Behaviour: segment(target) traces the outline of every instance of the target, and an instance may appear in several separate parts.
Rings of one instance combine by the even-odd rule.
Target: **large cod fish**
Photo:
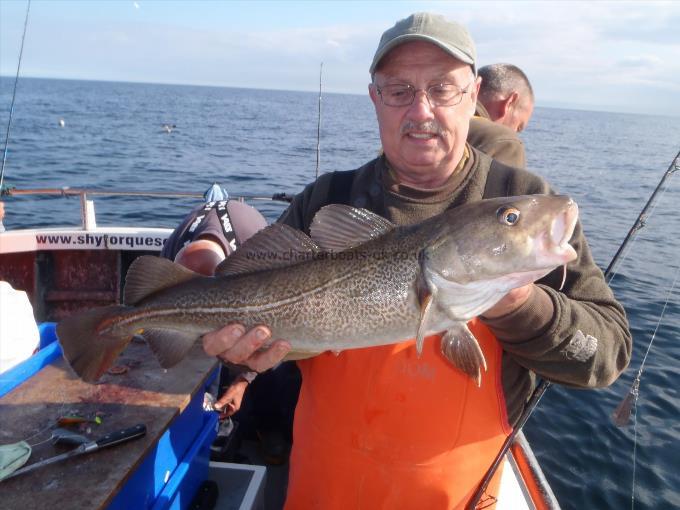
[[[262,323],[270,326],[274,338],[285,338],[293,345],[287,359],[299,359],[325,352],[395,343],[416,337],[419,354],[428,334],[445,332],[441,340],[442,353],[457,367],[480,384],[482,369],[487,369],[483,353],[465,323],[498,302],[510,290],[532,282],[578,257],[568,242],[578,219],[578,206],[567,196],[533,195],[482,200],[452,209],[416,225],[398,227],[366,210],[340,205],[326,206],[317,213],[310,228],[311,237],[282,224],[274,224],[259,232],[220,265],[215,277],[204,277],[165,259],[144,255],[133,262],[126,277],[123,306],[106,306],[64,319],[56,328],[65,358],[82,380],[98,380],[135,335],[143,335],[164,368],[178,363],[202,334],[239,321],[248,328]]]

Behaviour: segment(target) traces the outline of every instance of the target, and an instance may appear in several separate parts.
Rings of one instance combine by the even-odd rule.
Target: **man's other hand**
[[[214,403],[214,407],[220,412],[220,417],[223,418],[229,417],[236,413],[240,409],[245,392],[249,383],[246,379],[239,378],[230,385],[222,396]]]
[[[530,284],[511,290],[497,303],[482,314],[482,317],[488,319],[493,319],[507,315],[515,311],[527,301],[533,292],[534,284],[530,282]]]

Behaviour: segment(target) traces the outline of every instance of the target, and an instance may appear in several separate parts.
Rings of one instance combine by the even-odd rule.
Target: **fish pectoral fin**
[[[320,209],[315,215],[310,226],[310,233],[313,240],[324,250],[335,252],[343,251],[355,247],[385,234],[393,229],[394,225],[386,219],[370,211],[341,204],[330,204]]]
[[[421,356],[423,348],[425,336],[429,329],[429,320],[432,314],[432,311],[435,306],[436,300],[438,293],[438,287],[429,283],[427,276],[428,272],[426,267],[427,255],[427,250],[423,250],[419,257],[419,272],[416,281],[416,293],[420,309],[420,317],[416,337],[416,347],[418,356]]]
[[[320,352],[309,351],[295,350],[290,350],[283,359],[283,361],[292,361],[305,359],[313,357],[322,353]]]
[[[140,256],[132,262],[126,276],[124,291],[124,303],[129,306],[135,305],[145,298],[161,290],[198,278],[205,278],[205,277],[167,259],[155,256]]]
[[[199,337],[195,334],[173,329],[153,328],[151,329],[145,329],[142,334],[154,354],[163,368],[169,368],[180,362],[186,355]]]
[[[433,294],[428,292],[423,292],[421,296],[419,293],[420,307],[420,318],[416,338],[416,348],[418,356],[421,356],[423,348],[425,336],[428,330],[428,326],[427,326],[429,314],[434,302]]]
[[[441,341],[441,350],[445,357],[450,361],[459,369],[476,381],[478,388],[481,384],[481,368],[487,371],[487,365],[482,351],[475,337],[470,331],[465,323],[459,323],[446,332]]]

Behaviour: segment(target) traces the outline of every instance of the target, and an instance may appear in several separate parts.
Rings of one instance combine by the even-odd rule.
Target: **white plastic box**
[[[216,482],[218,486],[219,492],[217,503],[215,507],[216,510],[264,510],[264,491],[266,476],[266,468],[263,466],[218,462],[210,461],[208,478]]]

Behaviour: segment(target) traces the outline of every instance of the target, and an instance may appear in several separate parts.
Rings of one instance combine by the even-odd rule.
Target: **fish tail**
[[[120,335],[101,331],[101,326],[103,322],[130,311],[129,307],[114,305],[98,308],[63,319],[57,326],[57,335],[64,357],[76,374],[84,380],[90,382],[96,381],[112,365],[114,360],[130,341],[133,333]]]

